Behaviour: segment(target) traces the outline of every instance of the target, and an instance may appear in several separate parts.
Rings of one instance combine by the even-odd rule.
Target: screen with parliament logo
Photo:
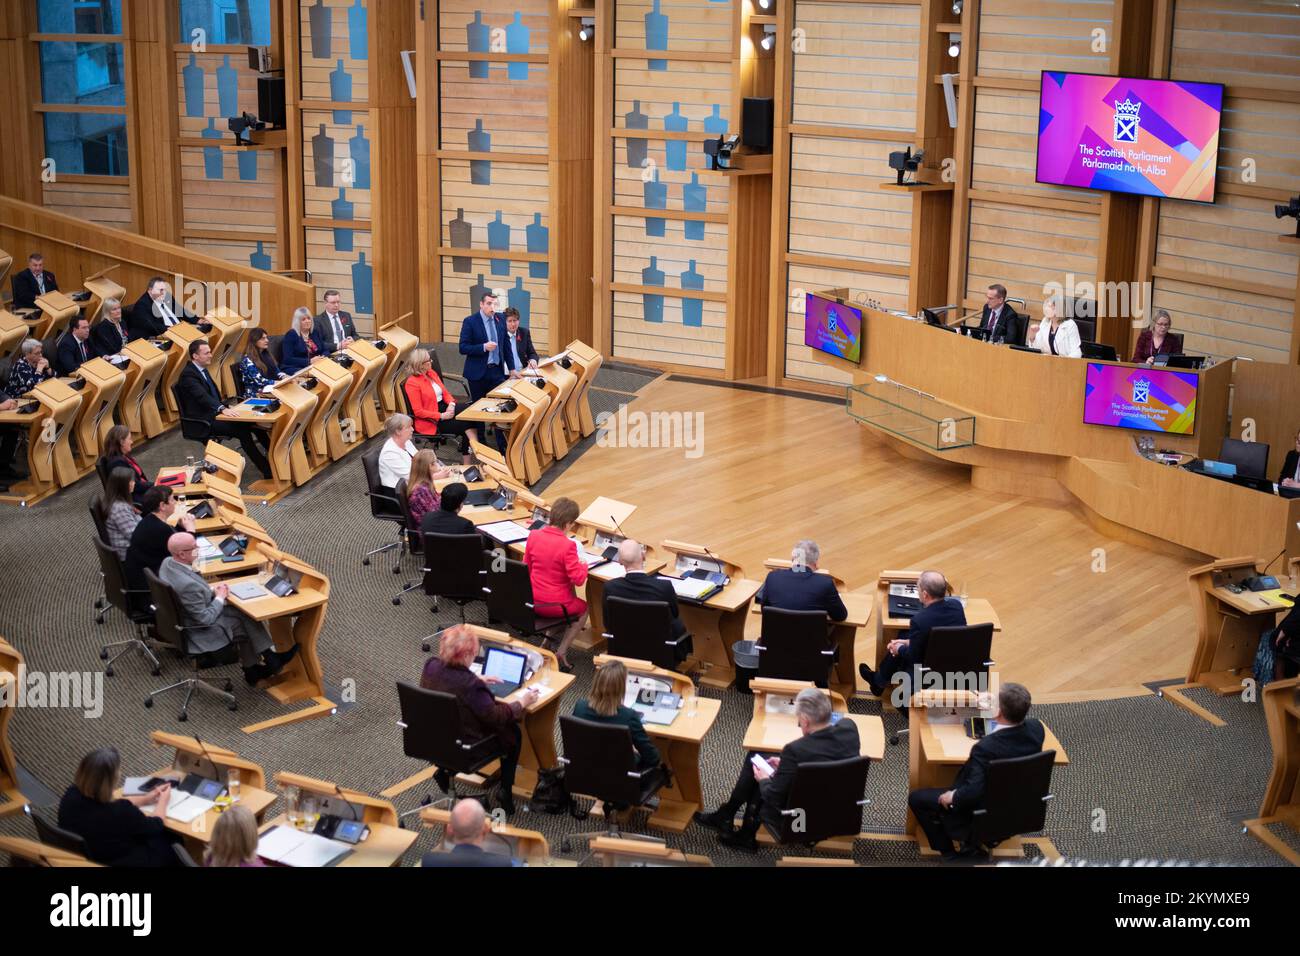
[[[806,302],[804,345],[857,364],[861,357],[861,336],[862,310],[809,292]]]
[[[1155,368],[1135,368],[1131,366],[1090,363],[1086,365],[1084,411],[1084,423],[1189,436],[1194,433],[1198,379],[1197,373]]]

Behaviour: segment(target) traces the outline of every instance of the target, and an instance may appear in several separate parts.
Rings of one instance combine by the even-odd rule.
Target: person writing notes
[[[1039,352],[1065,357],[1078,358],[1082,357],[1081,338],[1077,325],[1073,319],[1062,317],[1062,304],[1058,297],[1053,296],[1043,302],[1043,319],[1039,322],[1037,333],[1032,344]]]
[[[1151,326],[1142,332],[1137,341],[1131,362],[1153,364],[1155,355],[1168,354],[1181,354],[1183,345],[1183,336],[1171,332],[1172,321],[1168,312],[1164,310],[1160,310],[1155,313]]]

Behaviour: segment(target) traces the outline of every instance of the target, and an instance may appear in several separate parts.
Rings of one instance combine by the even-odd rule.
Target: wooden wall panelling
[[[0,4],[0,86],[7,94],[0,98],[0,142],[4,143],[6,161],[0,164],[0,193],[34,202],[41,195],[40,166],[43,143],[39,133],[39,119],[29,107],[39,98],[30,85],[30,59],[35,56],[36,46],[27,42],[27,36],[35,31],[35,6],[22,4]]]
[[[177,99],[173,76],[172,40],[179,32],[179,12],[176,4],[165,0],[144,0],[121,5],[129,40],[124,45],[124,68],[128,76],[127,115],[130,178],[133,186],[134,223],[143,234],[171,243],[180,243],[182,197],[177,149],[178,133],[175,122],[163,119],[176,117]]]
[[[788,283],[784,298],[785,377],[788,383],[805,388],[809,382],[842,388],[854,380],[849,372],[820,361],[815,352],[804,344],[805,292],[847,288],[865,294],[890,309],[905,309],[908,296],[909,281],[906,273],[899,275],[874,274],[852,271],[848,262],[843,268],[811,265],[792,260],[788,267]]]
[[[442,302],[440,311],[443,341],[458,341],[463,319],[477,310],[480,289],[489,289],[503,298],[497,307],[500,311],[511,305],[520,310],[521,318],[527,321],[536,346],[542,354],[549,350],[545,343],[558,341],[552,333],[551,285],[546,281],[529,278],[529,261],[486,257],[486,250],[477,250],[469,257],[442,255]],[[493,274],[493,266],[509,270],[506,274]],[[563,348],[567,341],[554,348]]]
[[[1059,70],[1088,73],[1107,73],[1110,67],[1110,52],[1116,36],[1112,26],[1112,0],[981,0],[978,21],[980,34],[977,64],[979,76],[1029,78],[1037,83],[1040,70]],[[1107,42],[1102,50],[1095,49],[1092,32],[1097,29],[1106,30]],[[967,55],[963,41],[963,58]]]
[[[607,132],[615,123],[615,59],[612,54],[617,37],[614,0],[594,0],[596,34],[593,40],[594,71],[593,180],[592,238],[593,244],[592,265],[593,335],[590,345],[603,355],[611,355],[613,342],[613,311],[610,285],[613,267],[613,220],[609,211],[614,202],[615,142]]]
[[[936,77],[955,70],[948,52],[948,35],[939,28],[954,21],[951,5],[937,0],[921,4],[915,78],[915,144],[926,151],[925,179],[939,183],[952,176],[949,163],[954,155],[955,133],[950,123],[943,86],[935,81]],[[912,198],[909,287],[907,310],[915,315],[922,308],[947,303],[948,253],[952,225],[953,191],[926,191],[916,192]]]
[[[769,386],[776,386],[785,376],[786,352],[784,346],[786,319],[782,305],[786,300],[786,254],[789,232],[790,162],[791,146],[790,127],[793,110],[793,81],[796,56],[794,52],[795,2],[776,4],[776,30],[773,95],[774,99],[771,235],[769,252],[767,357],[766,362],[767,382]]]
[[[966,0],[961,17],[961,52],[957,68],[958,125],[954,137],[954,181],[952,225],[949,259],[947,304],[962,305],[967,284],[967,256],[969,244],[970,211],[969,192],[972,182],[972,161],[974,138],[975,98],[973,85],[980,35],[981,0]]]
[[[418,5],[415,41],[416,52],[414,65],[417,85],[416,114],[417,217],[419,260],[419,296],[414,331],[423,343],[442,340],[441,299],[442,262],[436,251],[440,242],[441,230],[441,170],[438,156],[440,120],[439,99],[439,66],[437,59],[440,11],[438,0],[429,0]]]
[[[1233,373],[1232,420],[1231,435],[1242,439],[1244,423],[1253,422],[1253,440],[1266,443],[1270,446],[1267,476],[1274,481],[1279,476],[1286,454],[1295,448],[1295,436],[1300,427],[1300,367],[1290,363],[1237,361]]]
[[[307,151],[300,105],[303,98],[302,68],[304,36],[310,44],[310,31],[303,29],[299,0],[278,0],[280,7],[279,30],[285,81],[287,143],[282,168],[286,196],[287,236],[282,242],[282,268],[289,270],[307,270],[305,234],[301,225],[304,215],[304,192],[307,180],[300,159]]]

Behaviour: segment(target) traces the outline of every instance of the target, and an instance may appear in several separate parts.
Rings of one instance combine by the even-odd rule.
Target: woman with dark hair
[[[118,782],[121,757],[114,747],[96,749],[83,758],[77,770],[73,785],[66,790],[59,804],[58,826],[82,837],[86,842],[89,859],[110,866],[162,867],[179,865],[179,860],[171,846],[180,839],[165,828],[164,819],[171,791],[170,784],[163,783],[146,794],[114,799],[113,792]],[[154,816],[145,815],[140,807],[155,806]]]
[[[269,350],[269,335],[264,329],[255,328],[249,334],[245,348],[238,367],[242,376],[243,398],[253,397],[263,389],[285,376]]]
[[[571,621],[555,651],[561,670],[568,674],[572,669],[567,657],[567,650],[580,631],[587,625],[588,604],[576,594],[576,587],[586,583],[588,567],[578,556],[578,543],[568,537],[579,516],[578,504],[570,498],[561,497],[552,504],[547,526],[531,532],[526,542],[524,560],[529,570],[537,616],[555,618],[569,615]]]
[[[134,479],[133,499],[136,505],[142,504],[145,494],[154,486],[142,468],[131,455],[133,440],[129,427],[122,425],[115,425],[109,431],[105,439],[101,461],[106,474],[111,474],[115,468],[127,468],[132,472]]]
[[[141,593],[137,597],[142,609],[147,609],[147,581],[144,575],[146,569],[158,575],[163,561],[169,556],[168,543],[172,535],[180,531],[195,533],[195,519],[189,514],[182,515],[175,528],[168,522],[176,508],[171,487],[154,487],[145,497],[141,507],[141,517],[132,535],[125,558],[124,567],[128,588]]]
[[[132,536],[141,519],[134,502],[133,493],[135,482],[132,471],[124,466],[111,470],[105,486],[102,508],[108,539],[106,543],[118,553],[119,558],[125,560]]]

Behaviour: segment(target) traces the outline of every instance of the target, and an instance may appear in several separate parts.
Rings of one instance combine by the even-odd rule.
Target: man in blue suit
[[[489,290],[480,297],[479,311],[463,319],[459,342],[459,352],[466,357],[463,372],[469,386],[471,402],[481,399],[506,379],[507,373],[502,345],[507,335],[504,322],[495,312],[496,298]],[[504,453],[505,443],[502,429],[497,428],[497,446]]]
[[[788,569],[776,569],[769,572],[757,597],[758,604],[792,611],[815,610],[825,611],[831,621],[844,621],[847,617],[847,611],[830,575],[817,573],[820,551],[816,542],[806,539],[798,542],[792,553],[792,566]]]
[[[61,376],[72,376],[82,364],[99,355],[93,343],[89,341],[91,332],[88,320],[81,314],[71,320],[67,333],[60,337],[56,350],[56,359],[55,366]]]
[[[446,828],[455,846],[450,852],[432,852],[424,855],[421,866],[429,868],[508,868],[517,865],[511,857],[485,851],[482,846],[485,839],[491,832],[491,824],[482,805],[478,800],[467,798],[458,801],[453,808]]]
[[[859,665],[860,675],[869,683],[874,694],[880,697],[885,693],[894,675],[901,672],[908,674],[913,681],[912,689],[916,689],[913,667],[924,660],[924,654],[930,631],[936,627],[964,626],[966,622],[963,605],[958,600],[947,598],[948,585],[944,576],[938,571],[924,571],[917,580],[917,591],[922,608],[912,619],[906,638],[893,640],[887,646],[887,651],[878,671],[873,671],[865,662]],[[905,699],[910,699],[909,692]]]

